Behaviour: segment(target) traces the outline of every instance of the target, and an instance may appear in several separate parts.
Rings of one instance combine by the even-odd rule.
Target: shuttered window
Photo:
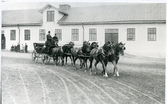
[[[62,40],[62,29],[55,29],[55,32],[57,36],[60,41]]]
[[[95,29],[89,29],[89,40],[92,41],[97,41],[97,30]]]
[[[79,29],[72,29],[72,41],[79,41]]]
[[[127,41],[135,41],[135,28],[127,28]]]
[[[148,41],[156,41],[156,28],[148,28]]]
[[[40,29],[39,32],[39,39],[40,41],[44,41],[45,40],[45,36],[46,32],[45,29]]]
[[[16,40],[16,30],[10,30],[10,40]]]
[[[25,40],[30,40],[30,30],[25,30],[24,32],[24,36]]]
[[[54,22],[54,11],[47,11],[47,22]]]

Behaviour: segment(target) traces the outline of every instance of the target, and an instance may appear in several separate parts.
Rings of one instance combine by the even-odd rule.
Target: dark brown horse
[[[98,48],[99,47],[98,42],[92,42],[90,46],[90,52],[87,52],[87,55],[83,57],[84,62],[85,61],[82,66],[86,68],[87,70],[87,60],[89,59],[91,50],[95,48]],[[86,70],[85,69],[85,71],[86,71]]]
[[[124,55],[125,45],[126,44],[124,44],[121,42],[117,44],[114,46],[114,54],[110,55],[109,54],[108,60],[110,63],[111,61],[114,66],[114,71],[113,72],[114,76],[119,76],[119,71],[117,66],[119,58],[120,58],[120,55]]]
[[[86,62],[87,60],[86,61],[86,56],[88,56],[90,52],[90,45],[89,41],[84,41],[83,44],[84,45],[80,48],[75,48],[71,49],[71,53],[73,60],[73,65],[76,69],[75,63],[78,58],[80,61],[80,67],[82,68],[85,63],[86,63],[86,67],[87,66],[87,62]]]
[[[69,43],[62,46],[62,49],[64,53],[63,55],[63,59],[65,57],[66,58],[66,62],[65,65],[67,65],[67,58],[69,57],[71,60],[71,64],[73,64],[72,58],[71,55],[71,49],[74,48],[74,42],[69,42]]]
[[[92,63],[94,58],[96,61],[94,65],[95,65],[96,70],[97,72],[97,64],[100,62],[102,65],[103,69],[102,73],[104,73],[104,75],[102,76],[108,77],[106,69],[108,61],[108,56],[113,54],[114,52],[113,44],[109,42],[107,42],[101,47],[103,48],[98,48],[100,49],[96,48],[92,49],[90,53],[90,59],[89,57],[90,63],[90,68],[89,66],[90,72],[91,75],[92,73]]]
[[[61,46],[58,46],[52,49],[52,54],[54,58],[55,64],[58,65],[58,60],[59,62],[58,58],[60,57],[62,62],[62,65],[64,65],[64,56],[63,58],[64,53]]]

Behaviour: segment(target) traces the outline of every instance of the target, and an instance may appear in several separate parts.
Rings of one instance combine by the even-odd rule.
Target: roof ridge
[[[8,10],[1,10],[4,11],[19,11],[32,10],[39,10],[40,8],[36,9],[20,9]]]

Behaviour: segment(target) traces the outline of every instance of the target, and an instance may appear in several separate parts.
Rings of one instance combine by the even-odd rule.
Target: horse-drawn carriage
[[[44,44],[42,43],[34,43],[34,50],[32,54],[32,60],[36,62],[38,62],[38,58],[41,58],[43,64],[49,63],[52,56],[54,62],[57,65],[60,60],[62,60],[62,65],[64,65],[64,59],[66,56],[66,66],[67,64],[67,57],[70,57],[71,61],[71,63],[76,69],[75,62],[78,58],[79,59],[81,68],[86,65],[86,69],[88,69],[87,64],[87,60],[91,61],[90,62],[90,67],[89,65],[90,73],[91,75],[92,73],[92,64],[93,60],[97,60],[96,61],[94,65],[96,70],[98,69],[96,67],[99,62],[102,64],[103,69],[102,73],[103,73],[105,77],[108,77],[106,69],[107,65],[108,62],[112,62],[112,63],[114,66],[114,75],[119,76],[117,65],[119,59],[119,55],[122,54],[123,56],[125,48],[123,43],[121,42],[115,45],[114,44],[110,42],[106,42],[102,47],[98,48],[98,43],[93,41],[91,45],[89,42],[90,41],[86,41],[84,42],[82,47],[78,49],[74,48],[74,43],[72,42],[69,43],[59,47],[56,47],[52,48],[52,54],[49,54],[44,51]]]
[[[42,64],[44,64],[49,63],[52,57],[54,62],[55,62],[55,57],[54,56],[49,54],[46,50],[45,45],[45,43],[33,43],[34,49],[32,53],[32,59],[36,64],[39,60],[40,58],[42,62]],[[59,60],[58,61],[59,63]]]

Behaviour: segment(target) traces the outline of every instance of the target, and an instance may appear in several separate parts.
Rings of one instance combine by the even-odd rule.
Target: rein
[[[106,49],[105,51],[102,47],[102,51],[103,51],[101,54],[103,54],[103,55],[108,57],[109,56],[106,51]],[[104,54],[102,53],[104,52]],[[105,55],[105,53],[106,53],[106,54]]]

